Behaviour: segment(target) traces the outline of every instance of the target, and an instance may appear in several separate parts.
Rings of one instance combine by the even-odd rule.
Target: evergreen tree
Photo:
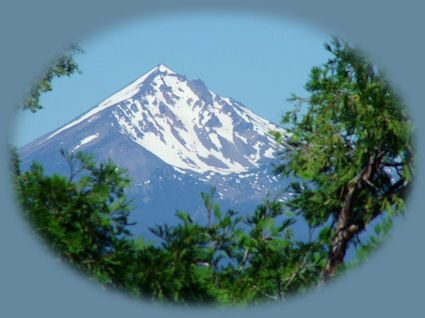
[[[52,80],[56,77],[70,76],[72,74],[80,71],[78,65],[74,59],[75,54],[83,52],[79,46],[73,44],[68,47],[61,55],[53,60],[48,67],[37,79],[25,97],[22,107],[23,110],[29,110],[34,113],[44,107],[40,104],[40,98],[42,94],[47,92],[52,91]]]
[[[280,154],[283,163],[276,167],[277,173],[292,177],[293,181],[289,189],[295,195],[286,203],[291,210],[303,216],[310,225],[316,227],[322,226],[322,236],[328,236],[328,255],[323,279],[328,279],[334,276],[337,269],[343,262],[348,247],[361,232],[365,230],[372,220],[401,214],[405,208],[405,202],[412,179],[414,149],[411,124],[406,109],[397,93],[380,70],[349,44],[335,38],[324,47],[333,55],[326,64],[312,69],[306,88],[311,95],[308,99],[294,96],[289,100],[297,103],[296,109],[284,115],[282,122],[291,134],[285,141],[279,133],[274,132],[276,139],[286,147]],[[302,104],[308,104],[307,110],[300,116]]]
[[[70,177],[56,175],[48,176],[44,175],[42,166],[34,162],[30,170],[23,173],[16,178],[16,186],[19,202],[24,214],[39,235],[48,242],[61,257],[101,281],[106,281],[110,280],[112,266],[122,250],[129,235],[128,226],[128,214],[131,208],[124,192],[130,181],[125,170],[118,168],[111,162],[96,165],[91,156],[82,153],[74,154],[62,152],[70,167]]]
[[[201,193],[207,214],[207,224],[196,223],[186,212],[176,212],[179,223],[173,226],[162,224],[150,229],[159,239],[151,244],[130,235],[128,217],[131,207],[125,193],[130,181],[127,172],[110,161],[97,164],[89,154],[61,152],[69,167],[69,174],[47,176],[40,165],[34,162],[29,171],[21,173],[16,148],[11,161],[20,206],[38,234],[50,244],[62,259],[72,264],[106,287],[118,288],[136,297],[143,297],[162,302],[173,302],[186,305],[195,303],[227,305],[252,304],[283,299],[309,291],[323,279],[330,279],[342,267],[347,249],[374,219],[382,222],[375,227],[376,234],[357,249],[360,261],[377,247],[390,229],[393,217],[403,212],[413,172],[413,151],[412,128],[402,102],[381,71],[346,43],[335,38],[326,48],[333,56],[325,65],[313,68],[306,86],[311,95],[308,99],[292,96],[297,108],[285,115],[282,122],[290,134],[285,138],[277,132],[272,133],[283,146],[276,172],[293,179],[288,188],[294,194],[285,202],[267,197],[253,212],[243,215],[232,210],[223,213],[214,201],[215,187],[208,193]],[[39,103],[40,94],[51,89],[51,78],[71,74],[79,69],[72,57],[79,49],[73,48],[50,67],[32,90],[23,108],[34,112],[42,107]],[[320,234],[306,243],[293,238],[292,226],[301,215],[312,229],[319,228]],[[302,104],[308,104],[307,111],[301,112]]]

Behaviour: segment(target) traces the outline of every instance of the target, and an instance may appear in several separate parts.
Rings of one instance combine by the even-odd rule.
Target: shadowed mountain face
[[[43,164],[47,173],[68,174],[68,166],[58,150],[82,151],[94,154],[97,161],[111,159],[120,166],[127,168],[133,180],[133,187],[127,192],[137,206],[131,215],[131,220],[139,223],[132,228],[133,233],[146,234],[147,227],[159,223],[175,223],[174,210],[184,210],[200,221],[207,219],[199,192],[208,192],[212,185],[217,187],[216,199],[223,209],[231,208],[244,214],[252,212],[257,205],[262,202],[268,192],[275,194],[284,186],[273,174],[271,165],[274,160],[276,149],[274,141],[268,134],[269,130],[283,130],[274,124],[261,118],[233,99],[221,97],[209,90],[201,80],[190,81],[163,65],[159,65],[126,87],[64,126],[45,135],[20,149],[23,170],[27,170],[33,160]]]

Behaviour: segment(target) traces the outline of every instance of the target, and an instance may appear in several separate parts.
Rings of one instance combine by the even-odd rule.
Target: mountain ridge
[[[184,209],[202,216],[203,205],[199,193],[208,191],[211,186],[217,186],[217,199],[224,208],[239,207],[244,211],[252,211],[265,197],[268,192],[276,193],[284,186],[279,179],[273,176],[272,167],[277,149],[275,142],[269,134],[269,130],[279,130],[286,133],[282,128],[260,117],[231,97],[221,97],[209,89],[201,79],[189,81],[163,64],[159,64],[91,109],[59,128],[50,132],[19,149],[23,170],[28,169],[33,159],[45,167],[47,173],[56,173],[66,174],[68,168],[65,161],[60,157],[59,150],[82,151],[94,154],[97,161],[103,161],[110,158],[120,166],[127,168],[135,183],[129,191],[138,208],[132,215],[133,220],[143,224],[139,229],[156,223],[171,222],[170,215],[174,215],[175,209]]]
[[[267,134],[270,129],[279,130],[278,126],[261,118],[233,99],[221,97],[206,88],[202,80],[187,81],[185,76],[180,75],[161,64],[160,64],[88,111],[67,124],[51,133],[39,143],[43,143],[64,131],[89,119],[94,120],[102,112],[112,107],[112,111],[121,129],[136,143],[147,149],[169,164],[182,169],[188,169],[197,172],[204,172],[211,169],[209,162],[216,162],[215,171],[221,173],[243,172],[257,165],[257,161],[262,157],[272,158],[273,139]],[[249,149],[249,154],[244,154],[237,159],[233,158],[225,158],[219,154],[221,147],[228,147],[227,152],[232,151],[240,154],[242,148],[248,145],[248,137],[246,133],[246,128],[252,128],[264,138],[260,140]],[[98,132],[81,139],[81,145],[98,138]],[[168,149],[170,144],[178,155],[171,160]],[[168,128],[168,134],[162,134]],[[166,142],[163,137],[169,137]],[[232,131],[237,127],[239,131]],[[262,152],[258,148],[263,146]],[[187,139],[192,144],[187,144]],[[176,80],[172,84],[174,76]]]

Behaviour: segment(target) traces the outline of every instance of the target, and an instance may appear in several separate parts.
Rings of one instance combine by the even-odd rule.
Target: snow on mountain
[[[245,172],[254,167],[258,168],[262,159],[272,158],[276,149],[273,140],[269,135],[268,131],[282,129],[258,116],[238,102],[230,98],[223,98],[208,89],[201,80],[190,81],[161,64],[156,67],[75,120],[49,135],[45,140],[48,140],[84,121],[96,121],[102,112],[109,111],[114,115],[115,122],[119,127],[121,133],[129,137],[132,141],[146,149],[166,163],[176,168],[201,173],[209,171],[224,174]],[[81,140],[81,145],[95,139],[89,135]],[[80,149],[78,144],[74,150]]]
[[[127,169],[134,185],[128,190],[129,197],[133,198],[136,209],[132,212],[131,221],[136,221],[135,233],[146,233],[147,226],[165,222],[175,223],[174,214],[176,209],[187,211],[197,220],[205,219],[205,209],[200,195],[201,191],[208,192],[213,185],[217,188],[217,200],[223,209],[232,208],[244,213],[254,210],[263,200],[268,192],[276,194],[283,186],[282,181],[273,176],[271,163],[275,160],[276,145],[269,135],[269,130],[279,130],[286,133],[282,128],[258,116],[234,99],[221,97],[207,88],[201,80],[190,80],[161,64],[156,67],[71,122],[37,139],[19,150],[22,162],[22,170],[27,170],[33,160],[42,164],[47,173],[69,174],[69,166],[59,153],[61,149],[92,153],[98,162],[111,159],[118,165]]]

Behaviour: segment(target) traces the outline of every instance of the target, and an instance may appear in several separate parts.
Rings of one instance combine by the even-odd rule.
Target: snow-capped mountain
[[[64,126],[41,137],[20,149],[23,169],[27,169],[33,160],[42,163],[48,172],[66,173],[68,168],[59,153],[60,149],[93,153],[99,162],[110,158],[119,165],[127,168],[134,181],[134,186],[128,193],[133,196],[138,207],[133,214],[132,218],[146,225],[167,221],[177,208],[202,217],[202,203],[199,193],[207,190],[213,185],[217,187],[217,199],[222,200],[224,206],[252,210],[265,196],[267,192],[277,192],[282,186],[271,172],[271,165],[277,149],[268,132],[272,130],[283,130],[276,125],[258,116],[240,103],[230,98],[221,97],[209,90],[201,80],[190,80],[161,64],[145,74],[101,103]]]
[[[245,172],[257,166],[263,158],[272,158],[275,150],[274,142],[268,134],[269,129],[279,129],[277,126],[261,118],[239,103],[229,98],[222,98],[208,89],[201,80],[190,81],[163,65],[159,65],[79,118],[51,134],[46,139],[41,141],[40,145],[52,138],[76,125],[86,122],[90,123],[101,119],[101,114],[106,111],[113,114],[115,121],[111,121],[111,128],[115,123],[119,128],[120,133],[127,136],[135,143],[146,149],[168,164],[176,168],[200,173],[213,172],[224,174]],[[81,139],[73,150],[99,139],[101,133],[97,132]]]

